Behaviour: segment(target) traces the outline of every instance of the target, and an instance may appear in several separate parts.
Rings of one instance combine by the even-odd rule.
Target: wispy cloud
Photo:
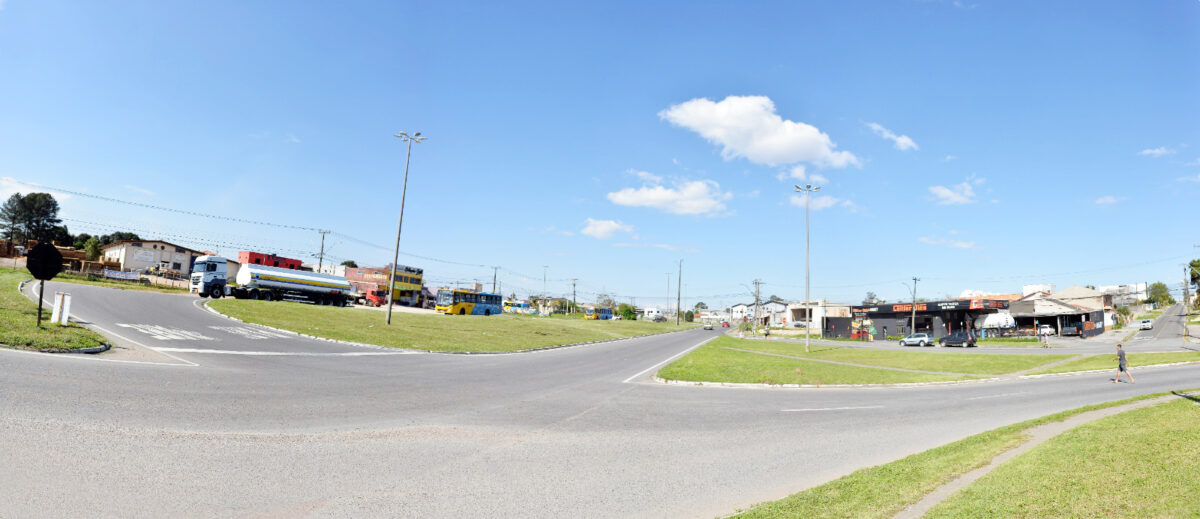
[[[938,204],[943,205],[947,205],[968,204],[976,201],[976,194],[973,187],[984,183],[986,179],[971,177],[961,183],[950,186],[933,186],[929,187],[929,191],[934,195]]]
[[[1160,157],[1176,153],[1176,150],[1166,147],[1157,147],[1159,148],[1142,149],[1138,154],[1143,156]]]
[[[954,240],[942,238],[927,237],[923,236],[918,238],[917,241],[924,244],[939,246],[943,246],[951,248],[964,249],[975,249],[975,241],[970,241]]]
[[[820,195],[811,198],[811,209],[817,211],[826,209],[837,206],[840,206],[852,212],[857,212],[859,207],[851,201],[827,195]],[[805,196],[794,194],[789,197],[789,202],[792,206],[804,208],[805,204]]]
[[[607,199],[617,205],[658,209],[669,213],[685,215],[704,214],[713,215],[725,210],[724,201],[732,198],[732,194],[721,191],[718,183],[710,180],[680,181],[671,187],[659,185],[644,185],[639,188],[626,188],[607,194]]]
[[[713,144],[721,147],[721,155],[726,160],[742,157],[754,163],[770,166],[805,162],[819,166],[840,168],[859,164],[859,159],[849,152],[836,150],[836,144],[816,127],[802,122],[787,120],[778,115],[773,101],[765,96],[729,96],[718,102],[703,98],[697,98],[670,107],[659,112],[658,116],[674,125],[695,132]]]
[[[631,169],[626,172],[634,176],[635,176],[645,182],[653,184],[658,184],[663,181],[663,177],[649,172]]]
[[[149,196],[154,196],[155,193],[147,189],[132,185],[123,185],[125,189],[142,194]]]
[[[633,227],[614,220],[596,220],[591,218],[587,218],[585,224],[580,233],[585,235],[604,240],[609,239],[617,232],[633,233]]]
[[[947,155],[941,160],[944,162],[950,162],[956,160],[958,157],[954,155]]]
[[[1117,203],[1120,199],[1114,196],[1110,195],[1106,195],[1098,198],[1095,200],[1095,204],[1100,205],[1109,205]]]
[[[554,226],[548,226],[542,230],[543,233],[547,233],[558,234],[564,236],[572,236],[575,234],[571,231],[559,229]]]
[[[1180,177],[1179,180],[1181,181],[1200,182],[1200,174],[1195,175],[1197,176],[1190,176]]]
[[[911,150],[919,150],[918,146],[908,135],[898,135],[879,124],[874,122],[869,122],[865,124],[877,135],[893,142],[895,148],[902,151]]]
[[[298,144],[302,142],[297,136],[291,133],[287,133],[286,136],[286,140],[289,142]]]
[[[1200,158],[1195,159],[1195,160],[1185,163],[1186,166],[1200,166]]]

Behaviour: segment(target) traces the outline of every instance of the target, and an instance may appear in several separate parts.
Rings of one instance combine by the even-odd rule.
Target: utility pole
[[[810,274],[809,251],[810,236],[809,229],[809,219],[811,194],[820,190],[820,186],[815,186],[811,184],[807,184],[804,186],[795,185],[795,190],[805,192],[805,235],[806,239],[805,260],[805,304],[806,308],[805,349],[806,353],[810,351],[809,345],[811,332],[811,315],[812,311],[810,295]]]
[[[677,296],[676,315],[677,327],[680,323],[681,303],[681,289],[682,285],[681,281],[682,265],[683,260],[681,258],[679,262],[677,282]]]
[[[572,286],[572,304],[571,313],[574,314],[576,307],[576,286],[577,278],[571,278]]]
[[[920,279],[914,276],[912,279],[913,281],[912,309],[912,318],[911,325],[910,334],[916,333],[915,328],[916,297],[916,289],[917,283]]]
[[[497,287],[497,281],[498,269],[501,268],[497,266],[493,266],[493,286],[492,293],[499,293],[496,291]]]
[[[321,243],[320,247],[318,267],[317,272],[320,273],[322,268],[323,264],[324,249],[325,237],[330,231],[324,230],[319,230],[321,237]]]
[[[411,156],[412,144],[422,142],[427,139],[421,136],[421,132],[416,132],[411,136],[402,130],[395,137],[400,138],[402,142],[407,142],[407,150],[399,219],[393,260],[390,272],[388,287],[388,307],[386,315],[386,324],[390,325],[392,313],[393,301],[393,295],[395,291],[395,283],[398,258],[398,253],[402,228],[404,207],[406,196],[407,181]]]
[[[762,283],[760,279],[755,279],[753,282],[755,286],[755,299],[754,322],[752,326],[752,332],[756,330],[760,312],[760,286]]]

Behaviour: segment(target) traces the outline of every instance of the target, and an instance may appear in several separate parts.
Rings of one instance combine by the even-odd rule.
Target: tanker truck
[[[280,268],[254,264],[246,264],[236,268],[235,285],[230,284],[228,277],[231,265],[226,258],[206,255],[196,259],[190,281],[190,291],[202,297],[220,298],[226,296],[242,299],[307,301],[315,304],[345,306],[353,287],[344,277],[320,273]]]

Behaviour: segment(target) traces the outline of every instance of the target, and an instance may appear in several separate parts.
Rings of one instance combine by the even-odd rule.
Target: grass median
[[[224,314],[249,322],[325,338],[401,348],[455,352],[496,352],[525,350],[585,342],[642,336],[694,328],[694,324],[657,323],[648,321],[557,319],[523,316],[466,316],[393,312],[391,326],[384,325],[384,314],[376,310],[309,305],[299,303],[222,299],[209,302],[210,307]]]
[[[1117,366],[1116,355],[1115,353],[1086,356],[1077,360],[1042,370],[1036,371],[1030,374],[1043,374],[1108,369],[1116,370]],[[1127,362],[1129,367],[1133,367],[1184,362],[1200,362],[1200,352],[1133,353],[1127,353]]]
[[[3,268],[0,272],[0,345],[13,348],[39,351],[72,350],[96,347],[107,342],[101,335],[73,323],[66,326],[62,326],[48,323],[52,310],[46,305],[43,310],[43,324],[41,328],[36,327],[38,304],[16,291],[20,282],[32,278],[27,272]],[[47,294],[48,298],[52,299],[52,294]]]
[[[1200,513],[1200,484],[1195,476],[1200,470],[1200,410],[1195,401],[1182,397],[1176,401],[1130,411],[1082,425],[1062,434],[1008,462],[932,509],[925,517],[1193,517]]]
[[[901,351],[842,347],[822,345],[810,347],[810,353],[805,353],[803,344],[778,341],[754,341],[724,337],[714,343],[724,347],[730,347],[816,359],[864,364],[881,367],[974,374],[1005,374],[1032,368],[1068,358],[1072,355],[1052,354],[1031,354],[1025,355],[1003,354],[966,353],[959,351],[928,351],[915,347]]]
[[[81,275],[77,273],[69,272],[63,272],[56,276],[53,281],[106,287],[129,290],[137,290],[167,293],[180,293],[187,292],[188,288],[166,286],[162,285],[154,285],[148,282],[119,280],[100,277],[93,275]]]
[[[1062,421],[1079,413],[1114,406],[1162,395],[1156,394],[1084,407],[992,430],[886,464],[860,470],[831,482],[800,492],[779,500],[758,505],[734,516],[740,518],[877,518],[892,517],[907,506],[915,503],[927,494],[952,479],[986,464],[994,457],[1026,441],[1028,429],[1042,424]],[[1065,514],[1050,512],[1031,516],[1103,516],[1108,514]],[[968,513],[955,515],[961,517],[991,516],[1004,517],[1015,514]],[[1112,448],[1114,444],[1106,440],[1102,442],[1103,448]]]

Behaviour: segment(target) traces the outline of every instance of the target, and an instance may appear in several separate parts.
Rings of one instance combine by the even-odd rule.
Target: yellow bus
[[[488,316],[501,313],[502,296],[498,294],[487,293],[461,289],[439,289],[435,308],[435,312],[453,315],[481,315]]]
[[[613,316],[613,312],[611,308],[585,308],[585,314],[584,318],[588,320],[610,320]]]

